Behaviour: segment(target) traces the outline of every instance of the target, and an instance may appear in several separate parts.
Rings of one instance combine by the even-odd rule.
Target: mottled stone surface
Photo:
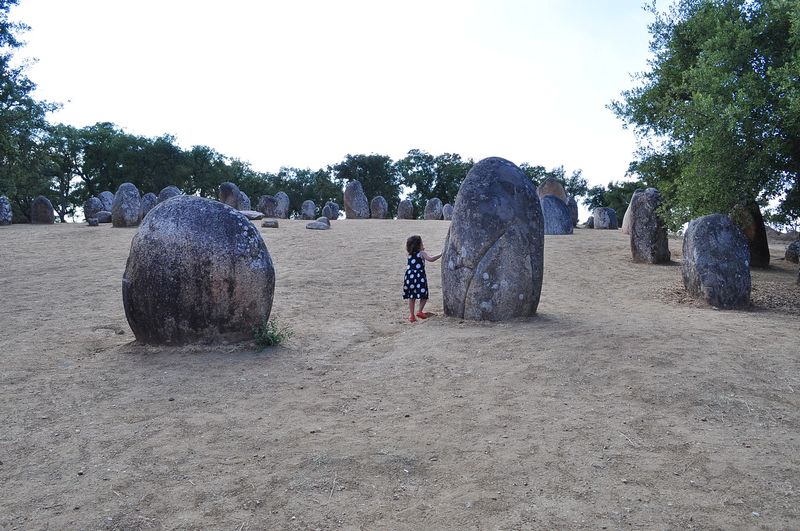
[[[114,227],[134,227],[138,225],[140,221],[141,209],[141,196],[136,186],[131,183],[123,183],[116,192],[112,206],[112,223]]]
[[[259,211],[249,210],[240,210],[241,213],[250,220],[258,220],[263,219],[264,215],[263,213]]]
[[[593,229],[594,227],[594,218],[593,216],[589,216],[586,223],[586,228]]]
[[[235,209],[238,209],[240,198],[240,190],[236,184],[229,182],[225,182],[219,185],[218,196],[219,201]]]
[[[736,204],[730,214],[730,216],[735,225],[741,230],[747,239],[750,252],[750,263],[751,267],[765,268],[769,266],[770,260],[769,246],[767,238],[765,226],[760,208],[755,201],[751,200]]]
[[[340,209],[338,203],[331,201],[327,201],[324,206],[322,210],[322,215],[330,220],[337,220],[339,216]]]
[[[632,223],[631,214],[631,209],[630,207],[633,203],[636,196],[644,191],[643,189],[636,189],[633,194],[630,202],[625,212],[621,226],[621,230],[623,234],[631,234],[631,221]]]
[[[153,193],[146,193],[141,199],[141,219],[143,219],[147,214],[158,202],[158,197]]]
[[[240,212],[219,202],[192,196],[180,196],[160,204],[154,208],[143,222],[133,239],[122,283],[123,304],[128,322],[138,341],[153,344],[178,344],[197,341],[240,340],[253,338],[253,328],[269,317],[274,293],[275,273],[270,255],[258,230]]]
[[[552,178],[547,178],[538,186],[537,191],[538,196],[540,199],[548,195],[552,195],[558,197],[565,205],[569,201],[563,185],[560,181]]]
[[[288,219],[289,216],[290,200],[289,196],[285,192],[279,191],[274,196],[277,202],[277,207],[275,213],[275,217],[281,219]]]
[[[244,192],[240,190],[239,195],[239,199],[237,205],[237,209],[241,211],[252,211],[251,201],[248,195]]]
[[[566,235],[573,234],[573,227],[571,215],[568,206],[559,197],[552,195],[545,195],[540,199],[543,218],[544,220],[544,233],[547,235]]]
[[[569,210],[573,228],[577,226],[579,218],[579,210],[577,202],[575,197],[570,196],[567,203],[568,210]]]
[[[442,262],[442,285],[445,315],[466,319],[499,321],[534,315],[537,309],[542,287],[544,244],[544,221],[536,190],[525,175],[516,165],[502,158],[492,157],[479,162],[470,170],[459,191],[454,206],[453,216],[444,247]]]
[[[276,219],[264,219],[261,225],[264,228],[279,228],[279,221]]]
[[[317,230],[326,230],[330,229],[331,225],[330,226],[330,221],[327,217],[323,216],[318,218],[314,221],[306,225],[306,229]]]
[[[83,203],[84,216],[87,220],[91,218],[96,218],[99,211],[105,210],[103,203],[98,197],[91,197]]]
[[[158,195],[157,202],[160,203],[172,198],[182,195],[182,191],[174,185],[169,185],[161,190]]]
[[[800,263],[800,240],[796,240],[788,245],[785,250],[785,260],[786,260],[792,263]]]
[[[104,191],[97,195],[103,205],[103,210],[111,212],[113,207],[114,193],[108,191]]]
[[[609,207],[599,207],[594,210],[593,215],[593,229],[607,229],[614,230],[618,229],[618,221],[616,211]]]
[[[87,219],[88,226],[93,227],[99,226],[99,222],[97,218],[96,217],[92,217]]]
[[[313,200],[306,200],[301,204],[300,218],[303,220],[311,220],[316,218],[316,206]]]
[[[34,199],[31,205],[31,216],[30,220],[32,224],[53,224],[55,219],[55,213],[52,204],[48,198],[40,195]]]
[[[259,199],[257,210],[261,212],[266,216],[270,218],[278,218],[277,214],[279,206],[278,200],[274,196],[268,195],[262,195]]]
[[[11,205],[9,199],[4,195],[0,197],[0,225],[8,225],[12,224],[13,220],[13,213]]]
[[[346,219],[367,219],[370,215],[368,199],[363,190],[362,184],[357,180],[351,180],[346,185],[344,193],[344,203]]]
[[[683,245],[682,278],[684,285],[692,296],[701,298],[713,306],[725,309],[743,308],[750,305],[751,281],[749,262],[750,254],[747,239],[727,215],[714,214],[691,220],[684,234]]]
[[[447,203],[443,205],[442,210],[443,219],[446,220],[452,220],[453,209],[453,205],[449,204],[451,203]]]
[[[398,206],[397,219],[414,219],[414,211],[413,204],[410,200],[406,199],[399,202]]]
[[[388,204],[384,197],[380,196],[375,196],[370,204],[370,212],[371,218],[378,219],[385,219],[388,215]]]
[[[443,220],[443,204],[439,198],[433,198],[428,200],[425,206],[424,213],[424,220]]]
[[[663,201],[661,194],[654,187],[634,193],[624,219],[629,220],[629,229],[632,257],[634,262],[654,264],[669,263],[671,256],[668,243],[668,235],[663,221],[658,214],[657,210]]]
[[[112,214],[110,211],[102,210],[96,214],[96,218],[97,218],[99,223],[112,223]]]

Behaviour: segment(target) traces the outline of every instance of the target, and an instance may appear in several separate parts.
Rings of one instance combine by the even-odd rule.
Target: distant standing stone
[[[569,201],[566,192],[562,183],[554,178],[547,178],[538,186],[537,191],[538,196],[540,199],[548,195],[552,195],[558,197],[565,205]]]
[[[114,197],[112,208],[112,225],[115,227],[135,227],[140,223],[141,203],[140,194],[136,186],[131,183],[123,183],[118,189]]]
[[[630,213],[632,208],[630,208],[633,203],[636,196],[644,191],[643,189],[636,189],[633,194],[623,217],[621,228],[623,234],[631,234],[631,222],[632,222]]]
[[[785,260],[794,263],[800,263],[800,240],[796,240],[787,246],[785,250]]]
[[[409,199],[405,199],[399,202],[398,208],[397,219],[414,219],[413,203]]]
[[[593,216],[589,216],[586,223],[586,228],[593,229],[594,227],[594,218]]]
[[[285,192],[279,191],[274,196],[278,204],[275,213],[275,217],[282,219],[288,219],[289,214],[290,200],[289,196]]]
[[[279,228],[279,221],[276,219],[264,219],[261,226],[264,228],[275,228],[275,229]]]
[[[247,210],[240,210],[241,213],[250,220],[258,220],[263,219],[264,215],[263,213],[259,211]]]
[[[314,221],[306,225],[306,229],[317,230],[326,230],[330,229],[330,222],[327,218],[323,216],[318,218]]]
[[[239,195],[239,200],[237,204],[237,209],[241,211],[252,211],[250,198],[247,195],[247,194],[240,190]]]
[[[199,197],[183,195],[162,203],[147,216],[132,241],[122,284],[123,305],[128,322],[137,340],[149,344],[178,344],[196,341],[239,340],[252,338],[253,328],[268,318],[271,312],[275,281],[275,273],[271,258],[259,231],[239,212],[219,202]]]
[[[544,233],[547,235],[568,235],[573,234],[573,227],[571,215],[568,207],[559,197],[552,195],[546,195],[540,198],[542,212],[544,221]]]
[[[169,185],[161,190],[158,195],[157,202],[161,203],[169,199],[182,195],[182,193],[180,189],[173,185]]]
[[[442,215],[444,220],[452,220],[453,210],[453,206],[449,203],[447,203],[443,205],[442,210]]]
[[[593,223],[594,229],[609,229],[614,230],[618,229],[618,222],[616,212],[615,210],[609,207],[599,207],[594,210],[593,215]]]
[[[371,218],[376,219],[385,219],[388,214],[388,204],[384,197],[380,196],[375,196],[370,204],[370,210]]]
[[[141,202],[141,218],[143,219],[152,208],[155,207],[158,202],[158,197],[153,193],[147,193],[142,197]]]
[[[91,197],[83,203],[84,216],[87,220],[91,218],[96,218],[99,211],[105,210],[102,201],[97,197]]]
[[[701,298],[713,306],[725,309],[730,309],[747,307],[750,303],[751,281],[749,262],[750,254],[747,239],[727,215],[714,214],[691,220],[684,234],[683,246],[682,279],[687,291],[693,296]]]
[[[570,196],[567,203],[568,210],[569,210],[573,228],[577,226],[579,217],[579,211],[577,202],[574,197]]]
[[[218,193],[218,197],[219,201],[238,210],[238,206],[240,199],[240,190],[236,184],[229,182],[224,182],[219,186]]]
[[[433,198],[427,201],[424,211],[424,220],[443,220],[443,204],[439,198]]]
[[[351,180],[346,185],[344,195],[344,203],[346,219],[366,219],[370,217],[369,207],[369,203],[366,195],[363,190],[362,184],[357,180]]]
[[[112,223],[112,214],[110,211],[102,210],[96,214],[96,218],[97,218],[99,223]]]
[[[445,242],[442,260],[442,285],[445,315],[466,319],[498,321],[535,315],[540,298],[543,274],[544,240],[544,224],[540,202],[535,189],[528,178],[516,165],[502,158],[493,157],[480,161],[472,167],[460,188],[454,206],[453,218]]]
[[[103,210],[111,212],[113,208],[114,193],[107,191],[103,191],[97,196],[103,204]]]
[[[31,206],[31,224],[53,224],[55,219],[55,213],[52,204],[49,199],[41,195],[35,198]]]
[[[667,232],[662,219],[658,214],[657,210],[663,201],[661,194],[654,188],[649,188],[634,194],[625,215],[625,220],[629,220],[632,258],[634,262],[654,264],[669,263],[671,256],[669,249]]]
[[[99,222],[97,218],[96,217],[92,217],[87,219],[88,226],[95,227],[99,226]]]
[[[315,219],[316,215],[316,206],[313,200],[305,200],[301,206],[301,219],[306,220],[310,220]]]
[[[322,210],[322,215],[330,220],[334,220],[338,219],[339,213],[339,207],[338,203],[331,201],[327,201]]]
[[[278,200],[274,196],[268,195],[264,195],[259,198],[257,209],[261,212],[266,216],[270,218],[277,218],[278,206]]]
[[[769,244],[767,239],[766,230],[760,208],[755,201],[750,200],[735,205],[730,214],[730,216],[735,225],[743,232],[748,241],[750,253],[750,263],[751,267],[765,268],[769,266],[770,260]]]
[[[7,197],[4,195],[0,197],[0,225],[8,225],[12,224],[13,218],[13,213],[12,208],[10,202]]]

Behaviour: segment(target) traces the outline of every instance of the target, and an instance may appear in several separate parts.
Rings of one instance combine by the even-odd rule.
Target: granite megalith
[[[218,189],[218,197],[219,201],[238,210],[238,207],[240,199],[240,190],[238,186],[231,182],[223,182]]]
[[[453,206],[449,203],[445,203],[442,208],[442,215],[444,220],[448,220],[448,221],[452,220],[453,208]]]
[[[683,244],[682,277],[685,288],[692,296],[701,298],[711,305],[724,309],[746,308],[750,304],[751,282],[749,262],[750,254],[747,239],[741,231],[728,216],[721,214],[711,214],[690,221],[684,235]]]
[[[182,191],[177,187],[173,185],[169,185],[161,190],[158,195],[157,200],[158,203],[161,203],[169,199],[182,195]]]
[[[762,214],[760,208],[756,202],[752,200],[748,200],[739,203],[733,207],[730,216],[735,225],[742,231],[748,241],[750,253],[750,267],[765,268],[769,266],[770,260],[769,244],[767,239],[766,230]]]
[[[800,240],[795,240],[786,247],[784,256],[785,260],[795,264],[800,263]]]
[[[274,196],[270,195],[262,195],[259,199],[257,206],[257,210],[263,213],[266,217],[271,218],[278,218],[277,213],[279,205],[278,200]]]
[[[91,197],[85,201],[83,205],[84,215],[85,219],[97,218],[97,213],[105,209],[101,200],[97,197]]]
[[[0,225],[11,225],[13,221],[13,213],[12,208],[7,196],[3,195],[4,196],[0,196]]]
[[[577,202],[574,196],[570,196],[567,203],[568,210],[569,210],[573,228],[577,226],[579,218],[579,210]]]
[[[648,188],[645,190],[637,191],[633,196],[625,215],[624,219],[629,220],[629,229],[632,257],[634,262],[654,264],[669,263],[671,256],[669,249],[667,231],[662,219],[657,212],[663,201],[661,194],[654,188]]]
[[[288,219],[289,215],[290,203],[290,198],[285,192],[279,191],[274,196],[278,204],[276,209],[275,216],[277,218],[284,219]]]
[[[414,219],[414,212],[413,203],[409,200],[404,198],[398,205],[397,219]]]
[[[432,198],[426,202],[424,213],[424,220],[443,220],[443,204],[439,198]]]
[[[571,215],[568,206],[556,196],[552,195],[546,195],[540,198],[542,212],[544,223],[544,233],[547,235],[566,235],[573,234],[573,227]]]
[[[388,204],[385,198],[381,195],[374,197],[370,204],[370,212],[371,218],[376,219],[385,219],[388,214]]]
[[[108,191],[104,191],[97,195],[103,205],[103,210],[110,212],[112,211],[113,207],[114,193]]]
[[[251,201],[248,195],[244,192],[240,190],[239,195],[239,199],[237,205],[237,209],[241,211],[252,211]]]
[[[328,218],[324,216],[318,218],[314,221],[306,225],[306,229],[317,230],[327,230],[331,228],[330,222]]]
[[[103,224],[106,223],[112,223],[112,214],[110,211],[102,210],[98,212],[95,216],[99,223]]]
[[[141,197],[138,189],[131,183],[122,183],[115,194],[111,212],[112,214],[112,225],[115,227],[134,227],[139,224],[141,217]]]
[[[356,180],[351,180],[346,185],[344,193],[344,203],[346,219],[366,219],[370,217],[369,203],[360,181]]]
[[[327,201],[324,206],[322,210],[322,215],[330,220],[334,220],[338,219],[340,209],[338,203],[331,201]]]
[[[614,230],[618,229],[618,220],[616,212],[613,208],[607,207],[599,207],[594,210],[593,215],[593,229],[607,229]]]
[[[594,218],[593,216],[589,216],[586,223],[586,228],[591,229],[595,228],[594,227]]]
[[[623,217],[622,223],[620,227],[623,234],[631,235],[631,224],[632,220],[631,215],[631,206],[633,205],[634,199],[637,195],[642,193],[644,190],[640,188],[635,190],[633,194]]]
[[[49,199],[39,194],[33,201],[31,205],[31,209],[30,222],[33,224],[53,224],[55,220],[55,214],[53,206]]]
[[[312,220],[316,218],[316,206],[313,200],[304,200],[301,206],[300,218],[303,220]]]
[[[259,232],[248,219],[236,210],[220,202],[198,197],[184,195],[159,204],[148,215],[133,238],[122,283],[123,304],[127,320],[137,340],[149,344],[178,344],[201,341],[240,340],[252,338],[253,328],[269,318],[274,294],[275,273],[271,257]]]
[[[537,194],[540,199],[548,195],[557,196],[565,205],[569,201],[566,192],[562,183],[556,179],[552,178],[547,178],[537,187]]]
[[[141,219],[143,219],[152,208],[155,207],[158,202],[158,198],[155,194],[150,192],[144,195],[141,199]]]
[[[495,156],[480,161],[472,167],[462,184],[455,201],[452,221],[445,241],[442,260],[442,284],[444,311],[446,315],[464,319],[499,321],[534,315],[537,309],[542,289],[544,244],[544,221],[536,190],[522,171],[510,161]]]

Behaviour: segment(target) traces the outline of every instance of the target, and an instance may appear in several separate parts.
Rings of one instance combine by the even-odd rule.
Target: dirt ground
[[[332,231],[307,231],[302,221],[281,221],[281,229],[261,229],[277,268],[274,315],[296,333],[287,345],[258,352],[253,344],[159,348],[136,345],[123,313],[120,283],[134,230],[74,225],[0,227],[0,493],[0,529],[506,529],[603,528],[800,529],[800,291],[796,265],[782,261],[784,243],[772,245],[773,268],[753,272],[755,306],[749,311],[718,311],[683,296],[678,263],[658,267],[631,263],[628,238],[619,231],[579,230],[572,236],[546,237],[544,286],[536,318],[506,323],[467,322],[442,316],[439,263],[427,266],[433,295],[427,309],[440,315],[414,324],[408,323],[400,294],[407,235],[421,234],[429,251],[440,251],[449,223],[428,221],[335,221]],[[670,240],[674,259],[679,259],[680,240]]]

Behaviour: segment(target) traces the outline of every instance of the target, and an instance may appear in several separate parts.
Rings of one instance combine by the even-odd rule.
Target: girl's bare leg
[[[408,300],[410,315],[409,319],[410,321],[414,321],[416,320],[415,315],[415,299],[412,298],[408,299]]]

